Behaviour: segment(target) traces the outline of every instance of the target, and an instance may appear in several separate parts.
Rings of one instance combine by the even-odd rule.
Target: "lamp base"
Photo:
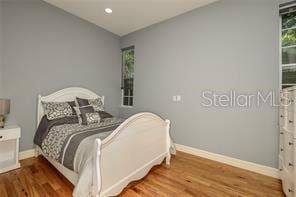
[[[4,115],[0,115],[0,128],[4,128],[5,122],[5,116]]]

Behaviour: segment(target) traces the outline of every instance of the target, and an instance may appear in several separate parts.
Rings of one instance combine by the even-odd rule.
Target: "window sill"
[[[123,108],[127,108],[130,109],[134,107],[132,106],[120,105],[122,106],[119,107]]]

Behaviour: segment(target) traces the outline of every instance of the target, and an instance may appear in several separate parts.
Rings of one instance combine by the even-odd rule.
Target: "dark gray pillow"
[[[110,118],[114,117],[110,114],[104,111],[100,111],[98,112],[99,114],[101,119]]]
[[[79,107],[83,106],[87,106],[90,105],[88,99],[84,99],[82,98],[76,97],[76,100]]]
[[[103,104],[103,102],[101,98],[100,97],[93,99],[87,99],[76,97],[76,100],[79,107],[83,106],[87,106],[89,105],[93,106],[94,110],[98,112],[99,111],[104,111]]]

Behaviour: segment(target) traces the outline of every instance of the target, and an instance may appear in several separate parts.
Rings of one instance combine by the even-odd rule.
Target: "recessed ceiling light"
[[[112,12],[112,9],[110,8],[105,8],[105,12],[109,14],[113,13]]]

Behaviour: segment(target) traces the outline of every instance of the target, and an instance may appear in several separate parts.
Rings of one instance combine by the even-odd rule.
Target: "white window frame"
[[[124,108],[133,108],[133,105],[125,105],[123,103],[124,97],[132,97],[133,99],[133,103],[134,105],[134,96],[124,96],[124,89],[122,89],[121,94],[121,107]]]
[[[133,89],[133,96],[125,96],[124,94],[124,90],[125,89],[121,88],[121,107],[124,108],[133,108],[135,99],[134,94],[134,86]],[[124,105],[124,98],[127,98],[125,97],[132,98],[133,98],[133,105]],[[129,46],[131,47],[127,47],[122,49],[121,50],[123,54],[123,51],[131,49],[135,50],[135,47],[133,46]],[[122,73],[121,73],[123,76],[123,55],[122,58]],[[134,80],[133,82],[133,87],[134,85]],[[123,77],[122,80],[124,80]],[[134,64],[135,66],[135,63]]]

